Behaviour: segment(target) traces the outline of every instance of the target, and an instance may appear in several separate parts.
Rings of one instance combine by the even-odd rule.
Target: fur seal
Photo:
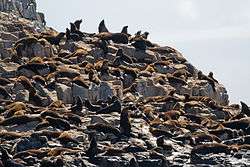
[[[98,111],[102,109],[102,107],[98,105],[93,105],[88,99],[84,99],[84,105],[89,111],[93,111],[94,112]]]
[[[214,82],[218,83],[218,82],[215,78],[214,80],[213,73],[214,72],[209,72],[208,77],[212,79]]]
[[[110,40],[114,42],[114,43],[121,44],[128,44],[129,40],[127,35],[123,33],[115,33],[103,32],[101,33],[100,33],[96,35],[95,36],[103,40],[110,41]]]
[[[41,75],[40,71],[41,71],[45,70],[51,72],[49,73],[56,71],[56,67],[55,67],[51,65],[49,65],[45,63],[29,63],[22,65],[17,68],[17,73],[21,71],[22,69],[26,69],[31,71],[35,73],[35,75]]]
[[[82,19],[78,20],[77,19],[74,23],[78,31],[79,29],[80,31],[80,26],[82,22]]]
[[[60,143],[64,145],[70,142],[73,143],[74,143],[78,144],[79,142],[71,136],[72,135],[67,132],[64,132],[62,133],[61,134],[57,139],[59,142],[60,140]]]
[[[0,98],[5,100],[9,100],[13,98],[11,96],[6,89],[4,87],[0,86]]]
[[[209,77],[205,75],[200,71],[198,73],[198,79],[201,80],[207,80],[210,85],[211,85],[214,92],[216,92],[215,86],[215,82],[213,81],[214,80]]]
[[[211,144],[204,144],[193,147],[193,149],[191,151],[191,156],[197,154],[202,154],[204,155],[212,153],[214,154],[223,153],[229,154],[232,151],[236,151],[233,148],[224,144],[218,143],[215,143]]]
[[[66,29],[66,38],[67,42],[69,40],[77,41],[81,41],[82,39],[82,37],[78,34],[74,33],[70,33],[72,32],[67,28]]]
[[[128,34],[128,26],[124,26],[121,31],[121,33]]]
[[[1,162],[2,160],[3,167],[24,167],[26,166],[13,160],[12,156],[8,153],[8,151],[1,146],[0,145],[1,158]]]
[[[139,165],[136,159],[134,157],[130,159],[129,163],[129,167],[139,167]]]
[[[141,39],[138,39],[132,43],[131,44],[135,49],[144,51],[148,48],[147,47],[145,40],[142,39],[144,38],[139,38]]]
[[[173,133],[172,135],[169,131],[157,128],[154,128],[150,127],[150,131],[154,137],[155,136],[158,137],[163,135],[168,138],[172,138],[173,137]]]
[[[94,70],[90,70],[88,74],[89,80],[90,81],[96,84],[97,85],[99,85],[101,81],[100,81],[99,77],[95,74]]]
[[[92,159],[97,155],[98,151],[96,138],[95,134],[91,134],[90,137],[91,138],[90,141],[89,147],[86,151],[85,154],[86,152],[86,156],[90,158],[91,159]]]
[[[130,136],[131,132],[131,124],[129,118],[129,114],[127,110],[123,110],[120,115],[120,130],[121,134],[124,134],[126,136]]]
[[[86,35],[84,33],[77,29],[76,25],[74,23],[70,23],[70,32],[76,34],[78,34],[80,37],[84,37]]]
[[[73,83],[84,88],[89,89],[89,85],[85,82],[83,78],[79,76],[78,76],[74,78],[72,82]]]
[[[75,99],[75,104],[71,106],[70,110],[74,113],[80,113],[82,111],[83,107],[83,101],[81,97],[79,96],[78,95]]]
[[[107,28],[106,27],[104,20],[102,20],[99,24],[98,29],[99,34],[100,33],[105,32],[109,32]]]
[[[246,130],[248,127],[249,129],[250,123],[250,117],[245,117],[247,118],[244,118],[237,120],[226,121],[222,123],[223,126],[228,128],[240,130],[241,128],[243,131]]]
[[[11,83],[7,78],[0,77],[0,84],[1,86],[5,86]]]
[[[115,112],[121,113],[121,108],[122,106],[120,101],[118,100],[115,101],[111,104],[106,107],[103,108],[97,111],[96,114],[106,114],[110,113]]]
[[[109,125],[108,125],[101,123],[95,123],[97,124],[87,125],[87,129],[90,130],[94,130],[100,132],[107,133],[111,133],[118,137],[120,137],[120,130],[116,128]]]
[[[149,32],[144,32],[141,36],[145,39],[147,39],[149,34]]]
[[[59,118],[55,118],[48,116],[44,119],[46,119],[47,122],[48,120],[49,125],[50,125],[56,128],[64,130],[70,130],[70,126],[69,122],[63,119]]]
[[[165,150],[172,151],[173,149],[172,145],[165,144],[164,140],[165,136],[164,135],[159,137],[158,137],[156,141],[157,147],[163,148]]]
[[[44,78],[43,77],[39,75],[36,75],[31,78],[37,83],[43,85],[41,86],[46,86],[46,82]]]
[[[15,115],[9,118],[3,119],[5,120],[0,121],[0,125],[3,126],[19,125],[25,124],[29,122],[36,121],[41,121],[41,119],[42,118],[38,117],[23,115]]]
[[[133,59],[129,56],[123,53],[123,49],[118,49],[116,53],[116,57],[119,57],[124,61],[131,64],[134,63]]]
[[[250,110],[248,106],[248,105],[241,101],[240,100],[241,106],[241,113],[246,114],[249,118],[250,116]]]
[[[58,35],[54,36],[42,36],[39,38],[44,38],[45,39],[52,45],[59,45],[60,43],[60,42],[65,35],[65,33],[64,32],[60,32]]]

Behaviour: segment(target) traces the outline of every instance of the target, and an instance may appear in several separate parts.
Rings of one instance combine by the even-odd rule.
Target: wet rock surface
[[[76,21],[65,35],[43,25],[36,10],[35,1],[10,1],[0,0],[0,52],[1,57],[0,68],[0,166],[48,166],[52,167],[75,166],[102,166],[106,167],[125,166],[135,167],[140,166],[213,166],[217,165],[228,166],[250,166],[250,111],[246,103],[236,104],[229,104],[227,91],[223,85],[215,79],[212,73],[207,75],[203,74],[184,58],[180,52],[168,46],[158,46],[147,39],[147,33],[130,36],[125,33],[109,33],[101,22],[101,32],[95,34],[79,31],[81,20]]]

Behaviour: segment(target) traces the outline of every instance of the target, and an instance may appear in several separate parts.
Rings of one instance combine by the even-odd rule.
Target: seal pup
[[[102,20],[99,24],[98,29],[99,34],[100,33],[105,32],[109,32],[107,28],[106,27],[104,20]]]
[[[241,106],[241,113],[246,114],[249,118],[250,116],[250,110],[248,106],[248,105],[241,101],[240,100]]]

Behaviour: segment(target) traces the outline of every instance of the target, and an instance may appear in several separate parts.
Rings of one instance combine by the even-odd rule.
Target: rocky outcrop
[[[0,0],[0,71],[0,166],[59,166],[89,166],[93,167],[128,166],[212,166],[216,165],[233,166],[249,166],[249,159],[250,111],[247,105],[243,103],[241,108],[238,104],[229,104],[228,95],[225,87],[210,75],[203,74],[193,65],[185,59],[183,55],[173,48],[166,46],[159,46],[150,42],[143,35],[130,37],[131,42],[127,44],[120,44],[119,39],[115,41],[105,39],[101,36],[112,35],[108,33],[98,34],[92,34],[75,30],[64,36],[58,42],[58,32],[43,25],[36,10],[36,5],[34,1],[24,0],[16,0],[10,1]],[[116,53],[122,49],[122,54]],[[137,42],[138,46],[133,44]]]
[[[38,13],[37,10],[37,6],[35,0],[0,0],[0,11],[2,12],[13,13],[18,16],[21,17],[31,20],[36,21],[38,21],[42,23],[46,23],[45,22],[44,14],[42,13]]]

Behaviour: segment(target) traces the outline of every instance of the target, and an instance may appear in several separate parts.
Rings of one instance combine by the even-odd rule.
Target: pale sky
[[[129,25],[129,32],[132,34],[139,30],[150,32],[150,38],[152,42],[156,42],[162,45],[172,46],[180,50],[186,59],[199,69],[206,73],[213,71],[215,76],[227,89],[231,103],[239,103],[240,100],[246,102],[250,105],[250,37],[250,0],[206,0],[158,0],[154,1],[150,0],[110,0],[106,1],[100,0],[91,0],[87,1],[79,0],[37,0],[38,6],[38,10],[44,12],[46,17],[47,25],[52,27],[59,31],[65,31],[66,27],[69,27],[69,22],[82,18],[83,22],[81,30],[87,32],[97,32],[97,28],[100,21],[104,19],[109,30],[113,32],[120,32],[123,25]]]

